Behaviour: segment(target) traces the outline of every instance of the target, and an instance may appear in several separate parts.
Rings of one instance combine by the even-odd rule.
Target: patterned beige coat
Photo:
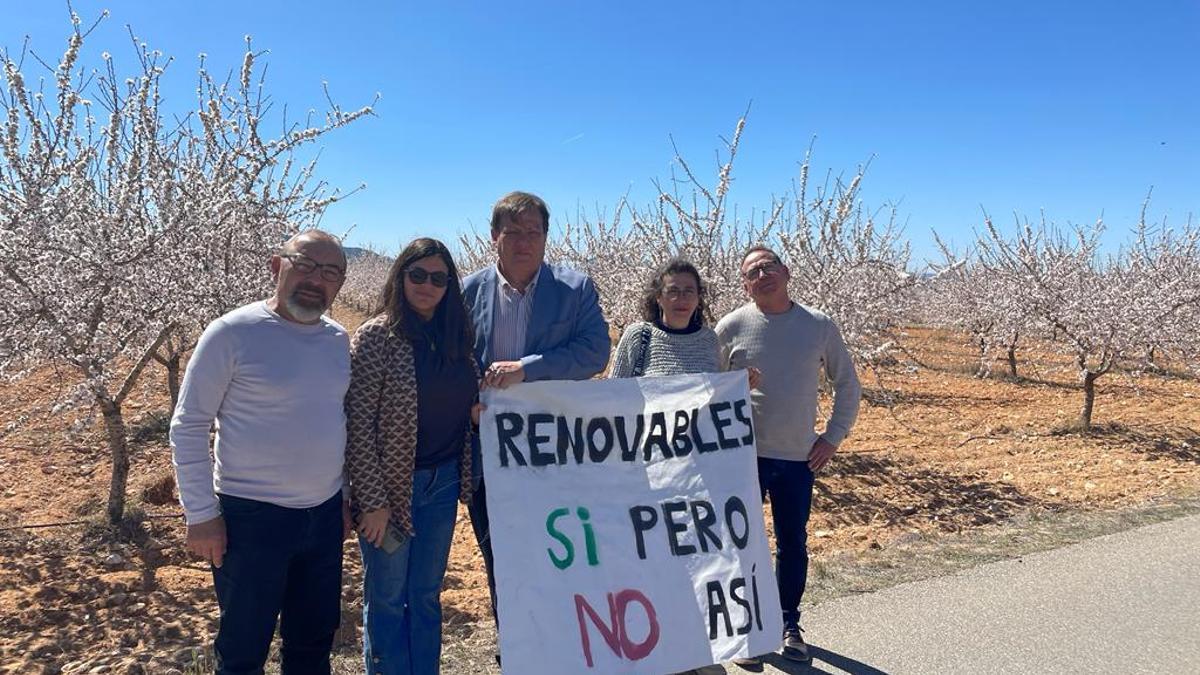
[[[345,398],[347,425],[346,463],[356,512],[390,508],[392,524],[402,533],[412,536],[411,507],[417,433],[417,388],[411,341],[399,336],[388,327],[386,314],[366,321],[356,332],[351,341],[351,379]],[[466,503],[472,492],[470,430],[466,429],[460,463],[460,500]],[[473,367],[477,370],[474,358],[467,356]]]

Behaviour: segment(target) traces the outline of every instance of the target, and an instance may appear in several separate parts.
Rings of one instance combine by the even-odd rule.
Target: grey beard
[[[299,304],[294,298],[290,297],[286,299],[285,305],[288,311],[296,320],[308,323],[317,321],[324,313],[326,307],[307,307]]]

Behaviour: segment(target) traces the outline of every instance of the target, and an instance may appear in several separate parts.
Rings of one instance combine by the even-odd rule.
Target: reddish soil
[[[1022,355],[1023,382],[972,378],[972,352],[957,335],[914,329],[905,344],[918,365],[906,359],[881,375],[863,374],[869,395],[854,433],[819,482],[812,527],[814,556],[886,546],[905,532],[958,532],[1007,519],[1028,509],[1118,509],[1200,490],[1200,381],[1181,375],[1108,376],[1100,380],[1093,433],[1085,434],[1065,430],[1076,418],[1082,398],[1067,359],[1042,351]],[[182,668],[211,637],[216,615],[209,573],[182,551],[182,524],[177,512],[164,422],[168,405],[162,371],[151,371],[125,409],[135,439],[129,494],[131,506],[149,515],[119,536],[101,525],[109,475],[101,426],[92,423],[80,437],[68,438],[64,431],[78,412],[52,412],[72,375],[46,370],[0,388],[0,627],[0,672],[167,672]],[[490,616],[482,564],[462,510],[444,593],[447,624],[452,627]],[[349,649],[357,641],[360,568],[356,546],[347,543],[343,644]],[[78,520],[86,523],[31,529],[13,527]]]

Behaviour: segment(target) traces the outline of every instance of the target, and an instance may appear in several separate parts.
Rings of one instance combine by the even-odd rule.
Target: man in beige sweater
[[[807,577],[807,525],[810,515],[814,477],[826,465],[854,424],[862,391],[851,358],[837,326],[828,316],[792,301],[788,293],[789,270],[771,249],[753,246],[744,257],[740,268],[744,289],[752,301],[724,317],[716,326],[724,370],[755,367],[763,371],[758,387],[752,393],[760,485],[764,499],[771,500],[776,541],[776,572],[784,624],[782,656],[802,663],[812,660],[801,634],[799,608]],[[815,432],[819,377],[822,366],[834,387],[833,411],[822,434]]]

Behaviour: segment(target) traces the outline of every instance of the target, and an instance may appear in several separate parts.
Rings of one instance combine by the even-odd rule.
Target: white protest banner
[[[778,648],[783,623],[764,526],[746,373],[732,373],[612,380],[536,382],[485,392],[481,437],[498,600],[499,640],[505,673],[669,673]]]

